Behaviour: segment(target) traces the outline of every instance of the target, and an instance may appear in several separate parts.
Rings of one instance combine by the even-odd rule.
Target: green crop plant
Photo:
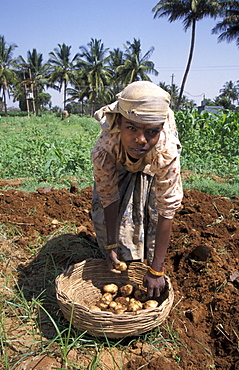
[[[180,140],[183,146],[181,158],[182,168],[193,171],[196,173],[213,173],[224,178],[228,176],[231,182],[236,179],[238,182],[239,150],[239,112],[221,111],[217,115],[207,112],[199,114],[196,111],[192,112],[187,111],[185,112],[181,111],[176,113],[176,121]]]

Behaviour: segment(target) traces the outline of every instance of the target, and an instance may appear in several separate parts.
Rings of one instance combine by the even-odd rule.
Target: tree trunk
[[[36,84],[35,93],[35,106],[36,116],[38,116],[39,112],[39,103],[38,88]]]
[[[66,80],[64,80],[64,91],[63,95],[64,93],[63,100],[63,110],[65,110],[66,100],[66,86],[67,88],[66,84]]]
[[[3,99],[5,114],[5,116],[8,116],[7,107],[6,96],[6,92],[3,86]]]
[[[90,113],[93,118],[94,113],[96,109],[95,106],[96,108],[96,92],[93,88],[92,91],[92,100],[91,109],[91,113]]]
[[[83,116],[84,112],[84,108],[83,97],[82,100],[82,111],[81,113]]]
[[[192,60],[194,47],[195,43],[195,35],[196,19],[193,19],[192,27],[191,42],[190,50],[189,55],[188,61],[183,78],[182,82],[178,99],[176,107],[176,110],[178,110],[179,106],[180,106],[183,94],[186,81],[190,68]]]

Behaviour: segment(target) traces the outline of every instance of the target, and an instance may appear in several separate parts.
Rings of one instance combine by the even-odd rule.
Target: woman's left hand
[[[161,277],[154,276],[148,271],[147,271],[144,277],[143,282],[144,287],[148,288],[147,289],[147,294],[148,298],[157,297],[159,297],[162,291],[164,290],[165,286],[165,280],[164,276],[159,276]]]

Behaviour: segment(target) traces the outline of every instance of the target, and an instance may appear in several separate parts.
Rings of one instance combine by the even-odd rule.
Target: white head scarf
[[[147,81],[138,81],[130,84],[126,87],[118,94],[116,96],[117,100],[113,103],[105,106],[95,112],[94,116],[100,123],[103,130],[108,131],[116,131],[120,130],[114,125],[116,114],[119,113],[129,120],[144,124],[157,125],[164,123],[169,113],[170,95],[164,90],[154,83]]]

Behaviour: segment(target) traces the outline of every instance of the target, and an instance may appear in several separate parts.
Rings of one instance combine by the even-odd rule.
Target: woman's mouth
[[[147,152],[147,150],[145,149],[140,148],[139,150],[139,148],[135,149],[137,148],[131,148],[131,151],[136,154],[140,155],[148,153]]]

